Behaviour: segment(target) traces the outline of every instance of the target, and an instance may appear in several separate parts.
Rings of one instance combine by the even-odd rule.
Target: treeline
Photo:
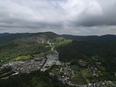
[[[39,33],[11,33],[13,34],[8,33],[4,33],[0,34],[0,46],[4,45],[18,38],[30,37],[34,36],[38,37],[36,36],[42,36],[42,35],[49,39],[49,38],[53,39],[58,36],[58,35],[52,32],[41,32]]]
[[[82,36],[68,35],[61,35],[61,36],[69,39],[78,40],[90,41],[91,40],[104,41],[115,41],[116,39],[116,35],[112,35],[108,34],[110,35],[105,35],[99,36],[95,35],[89,36]]]
[[[14,34],[6,33],[2,33],[4,34],[0,34],[0,46],[5,45],[7,43],[11,42],[11,41],[16,39],[19,38],[29,35],[28,33],[18,33]]]
[[[13,76],[8,79],[4,80],[0,79],[0,87],[73,87],[68,85],[61,83],[63,82],[58,81],[56,76],[53,76],[51,77],[48,72],[45,72],[36,71],[29,73],[30,74],[23,73]]]

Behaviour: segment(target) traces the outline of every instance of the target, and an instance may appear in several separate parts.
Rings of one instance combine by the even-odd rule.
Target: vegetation
[[[18,34],[20,33],[15,34],[3,33],[4,34],[0,34],[0,46],[4,45],[12,41],[13,40],[18,39],[16,38],[20,38],[29,34],[25,33],[22,33]]]
[[[104,72],[103,79],[109,80],[113,80],[116,79],[116,76],[115,78],[114,74],[116,71],[116,62],[115,64],[116,60],[116,41],[75,41],[75,40],[70,43],[64,46],[61,46],[57,48],[57,49],[59,53],[59,57],[60,61],[72,61],[71,65],[72,64],[76,65],[75,64],[79,66],[77,61],[79,60],[77,59],[82,59],[86,60],[87,64],[87,66],[90,65],[88,66],[96,67],[100,70]],[[96,62],[101,62],[101,64],[102,62],[101,67],[96,66]],[[101,78],[103,77],[99,77],[97,78]],[[71,60],[76,60],[74,61]]]
[[[59,72],[54,68],[50,71],[53,73],[57,74]]]
[[[20,56],[10,61],[10,62],[15,61],[26,61],[32,59],[32,56],[28,55],[26,56]]]
[[[9,61],[20,60],[29,60],[35,57],[33,56],[36,54],[41,54],[41,52],[45,53],[49,51],[50,49],[51,48],[47,48],[46,49],[45,44],[39,44],[36,42],[32,41],[24,42],[26,41],[21,41],[18,39],[16,40],[15,40],[1,47],[0,48],[0,54],[1,52],[0,57],[0,65],[5,64],[3,63],[8,63]]]
[[[80,69],[80,67],[76,65],[72,65],[71,68],[72,68],[76,71],[79,71]]]
[[[61,37],[57,37],[49,41],[55,44],[56,48],[60,46],[64,46],[70,43],[71,41],[72,43],[72,40]]]
[[[75,77],[71,79],[71,82],[75,84],[83,85],[87,84],[87,83],[84,77],[83,76],[81,72],[80,74],[75,76]]]
[[[49,72],[45,72],[35,71],[33,72],[32,72],[28,74],[24,73],[13,76],[8,79],[4,80],[0,79],[0,87],[71,87],[73,86],[66,85],[61,82],[58,81],[56,77],[50,77],[48,73]]]
[[[12,36],[13,35],[19,38],[20,39],[10,39],[11,42],[6,44],[2,46],[0,46],[0,67],[3,64],[13,61],[18,60],[24,61],[26,60],[30,60],[36,57],[41,57],[46,55],[50,53],[54,53],[54,51],[50,51],[51,48],[49,47],[45,47],[48,46],[46,43],[42,43],[44,44],[40,43],[38,45],[37,41],[39,40],[43,40],[47,41],[49,40],[53,43],[55,40],[55,45],[59,46],[62,45],[66,44],[72,41],[73,40],[70,40],[60,37],[56,34],[51,32],[46,32],[44,33],[40,32],[42,33],[28,34],[29,33],[23,34],[5,34],[8,35]],[[0,36],[4,36],[5,35],[0,35]]]
[[[0,69],[0,75],[4,74],[4,73],[12,71],[12,67],[11,66],[7,66],[2,69]]]
[[[16,35],[4,34],[7,36],[0,34],[0,40],[1,40],[0,47],[0,66],[6,63],[14,61],[22,61],[31,60],[31,59],[40,57],[45,56],[48,54],[55,53],[54,51],[50,51],[51,49],[47,43],[47,41],[50,41],[52,43],[52,47],[56,47],[55,48],[59,53],[59,57],[60,61],[67,62],[67,61],[71,62],[71,68],[74,69],[74,73],[75,75],[72,80],[73,83],[84,84],[88,83],[88,79],[93,79],[93,77],[89,71],[87,70],[89,66],[90,67],[95,67],[101,71],[103,75],[101,75],[99,76],[98,72],[98,77],[93,76],[99,81],[108,80],[116,81],[116,76],[115,78],[114,74],[116,71],[116,41],[114,40],[103,40],[103,37],[91,37],[93,38],[87,37],[88,38],[86,41],[86,37],[79,37],[80,39],[78,40],[85,40],[83,41],[72,40],[61,37],[56,34],[51,32],[46,32],[44,33],[40,32],[42,33],[30,34],[14,34]],[[25,73],[17,75],[5,80],[0,80],[0,87],[25,87],[70,87],[72,86],[65,85],[58,81],[55,75],[51,77],[49,76],[48,71],[49,71],[56,74],[57,72],[57,70],[53,67],[50,69],[46,72],[42,72],[38,71],[32,72],[29,74],[25,74]],[[0,71],[0,75],[1,75],[6,72],[11,71],[11,67],[6,67]],[[86,61],[86,66],[84,66],[80,65],[79,60],[80,59],[82,59]],[[96,62],[101,62],[101,65],[97,66]],[[42,40],[46,41],[44,42],[46,43],[41,43]],[[92,39],[94,38],[98,39],[96,40]],[[71,75],[70,78],[72,76],[72,72],[71,71]],[[4,37],[3,40],[1,37]],[[79,71],[80,73],[75,72]],[[10,38],[5,38],[8,37]],[[13,72],[9,73],[10,74]]]

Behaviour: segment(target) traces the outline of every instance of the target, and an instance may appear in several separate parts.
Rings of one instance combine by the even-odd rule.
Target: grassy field
[[[73,68],[75,72],[75,75],[76,76],[72,77],[76,79],[77,77],[78,79],[81,78],[79,79],[84,78],[82,79],[87,80],[85,82],[89,83],[90,82],[88,78],[92,78],[92,76],[88,70],[87,68],[82,68],[76,65],[72,65],[71,68]],[[81,72],[78,74],[76,72],[77,71]]]
[[[71,83],[78,84],[82,85],[87,84],[87,81],[84,76],[82,72],[83,68],[80,67],[76,65],[71,65],[71,67],[74,71],[74,76],[71,81],[73,82]],[[75,72],[78,71],[78,73]]]
[[[99,60],[95,57],[97,56],[92,56],[92,58],[94,61],[98,61]]]
[[[76,71],[80,70],[80,67],[76,65],[71,65],[71,68],[75,69],[73,70]]]
[[[71,79],[71,82],[75,84],[83,85],[87,84],[87,82],[83,76],[81,72],[80,74],[75,76],[75,77]]]
[[[34,54],[34,56],[33,54],[34,58],[39,58],[45,56],[45,53],[41,52],[40,54]]]
[[[54,68],[50,71],[53,73],[57,74],[59,72]]]
[[[72,40],[61,37],[58,37],[50,41],[53,43],[55,43],[56,47],[63,45],[61,46],[63,46],[71,42],[72,42]]]
[[[28,55],[29,56],[20,56],[10,61],[10,62],[15,61],[24,61],[32,59],[32,56]]]
[[[93,78],[89,71],[87,70],[89,69],[86,69],[81,71],[83,76],[88,83],[90,82],[89,79],[89,78]]]

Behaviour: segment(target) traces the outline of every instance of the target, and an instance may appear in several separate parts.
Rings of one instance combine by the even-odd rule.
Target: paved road
[[[89,67],[88,65],[88,69],[90,72],[95,81],[97,82],[96,78],[95,78],[91,72],[90,68]]]
[[[72,70],[72,74],[73,76],[71,78],[75,77],[74,76],[74,70]]]
[[[87,87],[87,85],[79,85],[70,83],[66,83],[69,85],[74,86],[85,87]]]
[[[1,75],[0,76],[1,77],[6,75],[12,72],[12,71],[5,73]]]

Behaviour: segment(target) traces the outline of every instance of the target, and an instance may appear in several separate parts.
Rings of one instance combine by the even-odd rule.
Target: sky
[[[11,33],[23,33],[27,32],[32,33],[43,32],[50,31],[54,32],[58,34],[63,34],[82,35],[97,35],[112,34],[116,34],[116,0],[0,0],[0,33],[8,32]]]

